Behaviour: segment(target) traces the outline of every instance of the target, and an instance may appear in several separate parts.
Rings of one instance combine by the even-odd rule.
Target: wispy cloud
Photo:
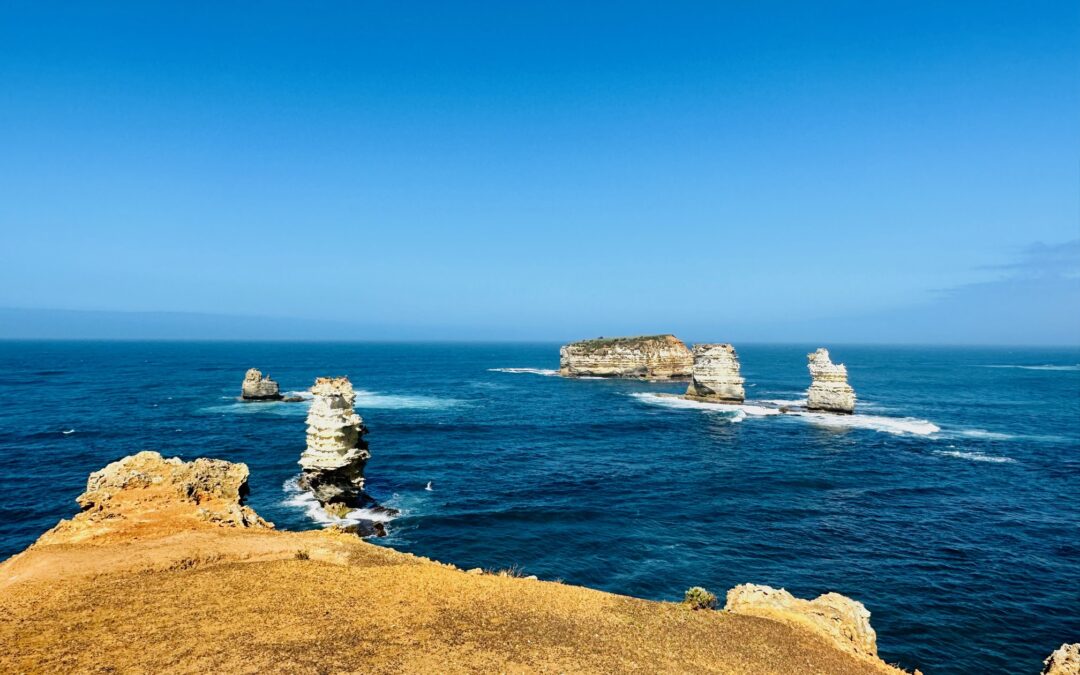
[[[1080,279],[1080,238],[1055,244],[1038,242],[1030,245],[1023,249],[1015,261],[1003,264],[984,266],[979,269],[1009,271],[1010,277]]]

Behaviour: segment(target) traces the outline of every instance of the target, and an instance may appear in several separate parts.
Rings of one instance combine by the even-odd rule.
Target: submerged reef
[[[692,379],[685,394],[689,398],[713,401],[741,403],[745,400],[744,380],[740,375],[740,366],[735,349],[731,344],[695,344],[692,351],[693,359]]]
[[[694,357],[685,344],[672,334],[650,336],[599,338],[570,343],[560,348],[560,374],[569,377],[612,377],[654,379],[686,378],[690,376],[693,368]]]
[[[842,364],[835,364],[831,361],[828,350],[824,348],[818,348],[815,352],[808,354],[808,366],[812,379],[812,383],[807,392],[807,409],[849,414],[854,412],[856,401],[855,391],[848,383],[846,367]]]
[[[246,373],[242,385],[241,399],[245,401],[276,401],[282,399],[279,384],[267,375],[263,375],[261,371],[255,368],[251,368]]]

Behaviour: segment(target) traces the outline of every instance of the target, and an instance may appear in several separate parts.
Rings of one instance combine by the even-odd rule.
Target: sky
[[[911,342],[977,344],[1080,344],[1080,5],[1074,2],[434,3],[60,3],[5,1],[0,14],[0,337],[216,336],[227,323],[269,338],[547,340],[671,331],[704,340]]]

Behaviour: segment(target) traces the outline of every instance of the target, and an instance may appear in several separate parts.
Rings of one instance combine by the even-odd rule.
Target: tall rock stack
[[[282,399],[278,383],[266,375],[265,377],[257,368],[251,368],[246,373],[243,381],[241,398],[245,401],[274,401]]]
[[[721,402],[741,403],[745,400],[744,380],[740,375],[740,366],[735,349],[731,344],[696,344],[693,348],[693,364],[692,379],[686,393],[686,397]]]
[[[842,364],[833,364],[826,349],[818,348],[815,352],[808,354],[808,367],[812,377],[812,383],[807,393],[807,409],[849,414],[854,412],[856,397],[853,388],[848,384],[846,367]]]
[[[560,374],[569,377],[612,377],[658,379],[685,378],[690,376],[693,365],[693,356],[684,343],[672,334],[630,337],[599,338],[571,343],[560,348]]]
[[[314,397],[307,419],[307,446],[299,461],[303,471],[299,483],[300,487],[311,491],[326,511],[341,518],[351,510],[374,503],[364,492],[364,468],[370,454],[362,437],[366,432],[362,418],[354,412],[355,392],[347,377],[319,377],[311,390]]]

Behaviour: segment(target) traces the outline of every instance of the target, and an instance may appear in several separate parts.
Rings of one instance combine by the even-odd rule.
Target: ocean
[[[800,400],[809,382],[805,354],[820,345],[737,345],[747,388],[747,406],[725,409],[656,395],[684,391],[686,383],[557,378],[558,344],[92,342],[0,342],[0,559],[20,551],[61,518],[72,516],[89,472],[144,448],[187,459],[203,456],[247,463],[251,470],[249,505],[284,529],[316,528],[327,520],[294,485],[305,440],[306,403],[241,403],[236,400],[245,369],[256,366],[281,383],[283,392],[307,389],[317,375],[348,375],[358,392],[357,408],[369,428],[368,492],[401,512],[376,543],[469,568],[519,568],[528,574],[645,598],[677,601],[688,586],[703,585],[720,595],[739,583],[769,584],[808,598],[833,590],[863,602],[870,609],[882,659],[931,673],[1036,673],[1043,658],[1062,643],[1080,641],[1080,349],[894,347],[829,345],[834,362],[845,362],[860,402],[854,417],[767,415],[767,402]]]

